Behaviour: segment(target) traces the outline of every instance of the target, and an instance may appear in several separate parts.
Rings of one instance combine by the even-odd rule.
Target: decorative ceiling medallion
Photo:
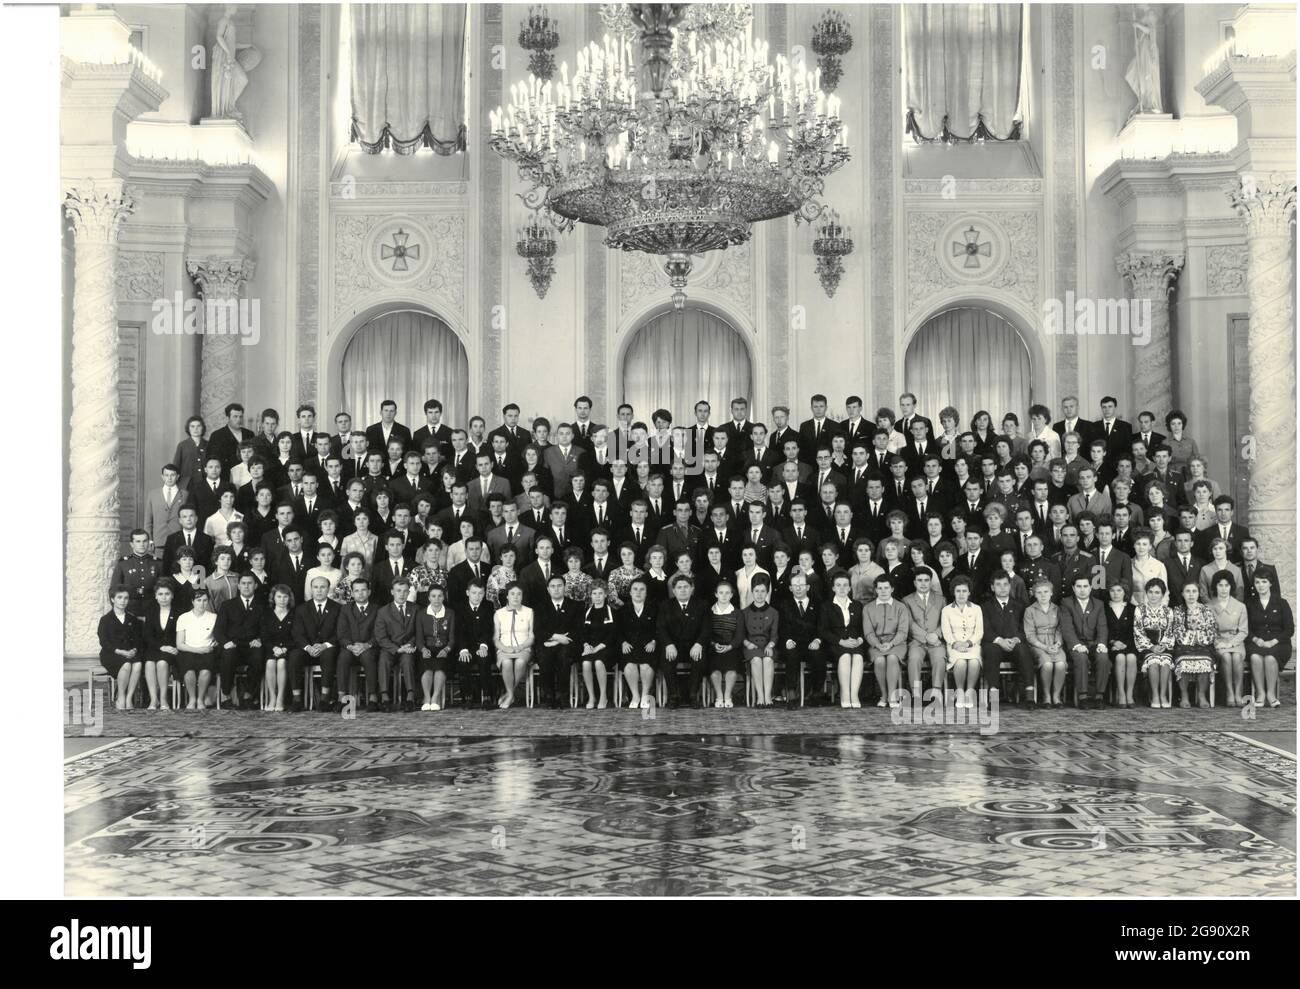
[[[1004,231],[987,216],[973,215],[962,215],[943,227],[935,245],[935,252],[940,265],[956,280],[968,283],[986,282],[996,277],[1006,265],[1010,255],[1008,239]]]
[[[417,280],[428,269],[432,248],[432,241],[427,231],[410,217],[391,217],[377,224],[368,234],[366,256],[368,266],[378,278],[390,283],[403,284]]]

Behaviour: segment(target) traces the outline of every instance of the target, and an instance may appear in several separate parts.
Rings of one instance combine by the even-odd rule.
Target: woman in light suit
[[[534,638],[534,615],[532,609],[523,605],[523,591],[519,583],[510,583],[505,592],[506,604],[494,614],[494,636],[498,665],[503,678],[505,693],[497,705],[504,710],[513,705],[516,686],[527,683],[528,670]]]
[[[1225,686],[1227,707],[1240,707],[1244,693],[1245,644],[1249,629],[1247,610],[1244,603],[1235,596],[1236,582],[1230,572],[1222,571],[1212,577],[1213,596],[1208,601],[1216,620],[1217,630],[1214,644]]]
[[[970,601],[971,583],[965,575],[960,575],[952,583],[953,603],[945,606],[941,614],[941,630],[948,649],[947,668],[953,672],[957,689],[956,708],[974,708],[977,704],[973,694],[980,675],[982,663],[981,643],[983,636],[983,621],[981,609]]]
[[[1060,631],[1059,610],[1052,600],[1055,588],[1048,579],[1040,579],[1033,587],[1034,603],[1027,608],[1023,618],[1026,640],[1033,651],[1042,684],[1043,705],[1058,708],[1064,707],[1062,696],[1067,667],[1067,660]]]

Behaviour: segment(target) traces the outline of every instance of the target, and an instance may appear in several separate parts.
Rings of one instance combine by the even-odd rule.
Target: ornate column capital
[[[78,242],[116,245],[121,223],[135,210],[135,202],[125,191],[123,181],[117,180],[96,182],[89,180],[84,183],[66,186],[64,192],[64,208]]]
[[[186,270],[197,286],[201,295],[206,299],[225,299],[239,297],[245,283],[255,276],[256,263],[247,257],[219,257],[187,259]]]
[[[1183,253],[1129,251],[1116,255],[1115,260],[1117,271],[1121,277],[1128,278],[1132,283],[1134,297],[1140,299],[1163,300],[1167,298],[1185,262],[1185,257]]]
[[[1245,222],[1248,235],[1252,238],[1259,236],[1290,236],[1290,227],[1295,221],[1296,197],[1297,188],[1296,180],[1281,173],[1273,173],[1263,177],[1242,176],[1238,183],[1228,188],[1227,195],[1231,206]]]

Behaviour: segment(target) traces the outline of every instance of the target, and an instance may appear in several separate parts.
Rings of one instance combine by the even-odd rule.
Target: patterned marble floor
[[[693,736],[380,740],[132,738],[74,756],[65,763],[66,885],[67,895],[783,895],[1294,895],[1296,760],[1228,733],[1138,735],[1095,733],[1019,736]]]

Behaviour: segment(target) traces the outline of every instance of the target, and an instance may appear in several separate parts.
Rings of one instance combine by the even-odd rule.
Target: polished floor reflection
[[[1094,733],[1024,736],[690,736],[473,739],[219,739],[136,738],[76,756],[66,763],[66,892],[70,895],[564,895],[783,895],[1293,895],[1295,888],[1295,760],[1230,733],[1139,735]]]

